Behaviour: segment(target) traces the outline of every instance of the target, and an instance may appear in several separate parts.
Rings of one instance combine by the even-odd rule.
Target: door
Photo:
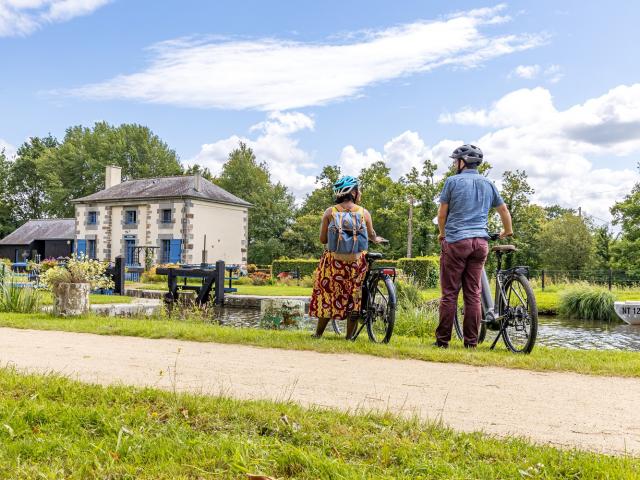
[[[136,243],[135,239],[125,239],[125,264],[128,265],[134,265],[134,252]]]

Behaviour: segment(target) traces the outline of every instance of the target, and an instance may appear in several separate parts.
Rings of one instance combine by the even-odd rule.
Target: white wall
[[[247,221],[248,209],[242,207],[192,200],[187,212],[194,216],[188,219],[188,224],[193,226],[187,233],[188,246],[187,255],[191,256],[190,263],[200,263],[202,259],[202,251],[205,247],[204,240],[206,236],[207,262],[212,263],[218,260],[222,260],[229,264],[246,264],[247,232]]]

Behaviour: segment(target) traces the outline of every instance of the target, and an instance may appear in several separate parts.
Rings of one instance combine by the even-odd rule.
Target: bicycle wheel
[[[463,332],[463,323],[459,320],[464,318],[464,307],[457,309],[454,318],[454,328],[457,336],[461,341],[464,339]],[[478,334],[478,344],[481,344],[485,340],[487,331],[487,327],[486,322],[482,321],[481,322]],[[484,308],[482,308],[482,320],[485,316]]]
[[[538,312],[535,296],[528,280],[524,275],[515,274],[506,281],[504,286],[505,296],[502,300],[501,315],[504,315],[502,322],[506,322],[504,329],[504,343],[511,352],[529,354],[534,347],[537,336],[538,324]]]
[[[396,305],[396,296],[395,287],[391,278],[385,275],[379,275],[370,284],[370,288],[365,320],[368,335],[370,340],[377,343],[388,343],[392,335],[395,321]]]

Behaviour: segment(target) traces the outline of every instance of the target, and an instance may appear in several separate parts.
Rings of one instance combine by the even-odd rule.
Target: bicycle
[[[365,326],[370,341],[377,343],[389,343],[395,323],[395,316],[397,304],[397,299],[395,287],[396,272],[395,268],[387,267],[373,268],[374,262],[382,259],[384,255],[378,252],[365,253],[368,266],[362,289],[361,309],[358,314],[360,324],[350,340],[355,341]],[[331,325],[335,333],[342,334],[343,327],[336,320],[332,320]]]
[[[519,266],[502,270],[502,256],[516,251],[516,247],[512,245],[495,245],[490,249],[497,257],[495,296],[491,298],[491,289],[486,272],[483,268],[481,297],[482,315],[478,343],[482,343],[486,337],[487,329],[498,332],[490,348],[494,349],[501,337],[508,350],[514,353],[529,354],[533,349],[537,338],[538,322],[538,313],[536,299],[528,279],[529,275],[529,266]],[[453,321],[456,333],[459,339],[463,340],[463,328],[457,311]],[[495,241],[499,238],[499,234],[490,234],[490,239]]]

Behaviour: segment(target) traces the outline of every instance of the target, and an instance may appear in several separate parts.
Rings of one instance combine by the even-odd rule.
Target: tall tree
[[[249,209],[249,243],[248,256],[251,263],[265,264],[286,253],[285,247],[282,241],[283,234],[291,223],[295,212],[294,197],[282,183],[272,183],[267,164],[258,162],[251,148],[244,143],[240,142],[239,146],[231,152],[216,182],[219,186],[233,194],[253,204],[253,208]]]
[[[593,241],[589,227],[583,218],[576,215],[567,214],[546,223],[543,229],[541,237],[542,241],[542,249],[545,268],[553,270],[576,271],[583,271],[591,264],[593,251]]]
[[[620,238],[613,248],[613,264],[616,269],[623,269],[635,275],[640,274],[640,182],[634,186],[632,190],[622,201],[618,202],[610,209],[613,216],[613,224],[621,226],[621,233]],[[640,163],[638,167],[640,170]]]
[[[517,171],[504,171],[503,176],[501,195],[512,216],[514,234],[513,243],[518,247],[518,251],[508,257],[508,265],[517,264],[528,265],[535,269],[541,265],[540,250],[540,234],[545,218],[544,210],[539,206],[530,204],[530,196],[535,192],[528,182],[528,177],[525,171],[515,170]]]
[[[18,148],[16,157],[10,168],[7,188],[14,210],[14,223],[23,223],[30,219],[54,217],[59,216],[55,203],[53,192],[56,183],[54,175],[56,167],[48,159],[50,154],[59,148],[59,143],[52,135],[45,137],[32,137]]]
[[[607,225],[595,228],[594,239],[594,267],[599,270],[603,270],[611,268],[612,253],[611,248],[615,238]]]
[[[9,184],[11,168],[11,164],[6,157],[4,150],[0,150],[0,238],[2,238],[14,230],[18,226],[14,216],[14,210],[12,200],[10,193]]]
[[[333,185],[341,177],[341,171],[339,166],[324,166],[320,175],[316,177],[316,187],[311,193],[307,194],[305,199],[297,214],[301,215],[316,214],[321,215],[329,206],[333,205],[335,198],[333,192]]]
[[[183,170],[176,153],[146,126],[132,124],[125,124],[118,126],[113,126],[105,122],[98,122],[91,128],[77,126],[68,128],[63,141],[59,147],[48,152],[45,159],[52,176],[50,183],[55,186],[52,196],[56,214],[60,216],[69,216],[73,214],[73,206],[67,200],[88,195],[104,188],[105,166],[114,165],[122,167],[122,180],[160,176],[181,175]]]

